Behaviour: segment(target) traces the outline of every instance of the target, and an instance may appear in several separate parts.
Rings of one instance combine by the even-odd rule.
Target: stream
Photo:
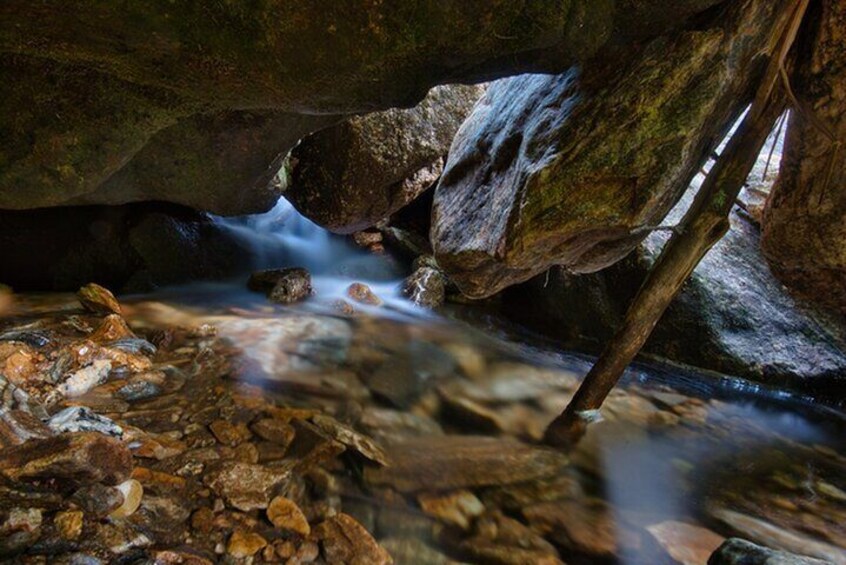
[[[303,266],[311,271],[315,293],[304,302],[281,308],[245,288],[246,275],[235,280],[167,288],[152,294],[118,297],[131,330],[158,347],[144,370],[113,370],[89,389],[52,407],[85,406],[119,424],[136,461],[133,477],[145,486],[139,510],[124,520],[108,520],[109,538],[100,524],[84,522],[90,538],[61,546],[61,551],[105,557],[167,550],[202,555],[204,559],[254,557],[257,561],[322,562],[379,562],[375,541],[399,563],[540,563],[703,564],[726,537],[736,537],[846,565],[846,415],[841,408],[729,377],[658,364],[633,366],[605,404],[603,416],[571,454],[557,453],[538,444],[545,426],[567,403],[592,361],[470,306],[450,305],[435,314],[398,296],[403,267],[386,255],[374,255],[309,223],[282,200],[269,214],[219,221],[255,248],[256,267]],[[49,364],[99,326],[99,317],[81,311],[73,294],[14,294],[0,324],[1,343],[29,343],[27,353]],[[267,523],[271,494],[295,501],[312,527],[310,533]],[[252,470],[259,468],[291,474],[256,494]],[[382,303],[360,304],[346,294],[351,282],[365,283]],[[233,542],[233,530],[256,542],[254,554]],[[19,336],[21,331],[46,335],[41,346]],[[360,561],[344,560],[345,542]],[[125,536],[105,551],[101,540]],[[234,484],[226,483],[226,470],[234,470]],[[352,307],[340,312],[339,299]]]

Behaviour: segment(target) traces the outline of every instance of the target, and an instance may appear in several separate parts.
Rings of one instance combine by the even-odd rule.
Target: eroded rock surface
[[[779,12],[779,3],[750,0],[735,3],[718,18],[699,30],[664,36],[649,43],[642,51],[618,55],[613,70],[601,62],[589,62],[558,76],[528,75],[493,83],[457,135],[435,196],[431,239],[438,263],[466,295],[477,298],[488,296],[514,283],[524,281],[556,264],[574,272],[593,272],[614,263],[629,253],[672,208],[740,109],[758,68],[759,57],[768,50],[768,34]]]
[[[315,129],[323,117],[276,121],[273,112],[312,115],[348,114],[416,103],[432,85],[459,80],[481,80],[536,68],[559,70],[561,65],[587,58],[611,41],[624,43],[655,34],[711,6],[719,0],[684,0],[667,7],[659,1],[610,3],[541,1],[528,3],[447,0],[411,6],[404,2],[377,3],[348,0],[330,9],[315,0],[273,1],[253,6],[234,5],[186,6],[160,0],[135,6],[96,4],[73,7],[14,1],[0,7],[0,67],[6,80],[0,86],[2,137],[0,144],[0,208],[25,209],[71,202],[108,203],[147,200],[175,190],[172,201],[230,213],[258,207],[267,200],[263,186],[247,192],[288,148],[272,144],[305,134],[296,121],[312,122],[305,130]]]

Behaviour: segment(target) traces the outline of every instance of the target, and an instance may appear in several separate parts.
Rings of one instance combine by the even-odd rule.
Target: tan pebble
[[[252,532],[245,532],[242,530],[236,530],[231,536],[227,545],[227,553],[236,558],[244,558],[251,557],[267,545],[267,541],[260,535]]]
[[[202,533],[207,533],[211,532],[214,526],[214,522],[215,516],[213,511],[207,507],[202,507],[194,512],[191,517],[191,528]]]
[[[275,543],[274,547],[277,555],[282,559],[286,560],[292,557],[296,553],[297,549],[296,545],[290,540],[284,541],[279,541]]]
[[[278,496],[271,501],[267,509],[267,515],[272,524],[277,528],[281,530],[294,532],[304,537],[310,534],[311,530],[310,526],[305,516],[299,507],[291,500],[281,496]]]
[[[124,502],[120,506],[109,515],[110,518],[117,519],[125,518],[130,516],[139,508],[143,495],[143,487],[140,482],[134,479],[130,479],[115,487],[123,494]]]
[[[222,444],[227,446],[234,447],[251,437],[251,433],[243,422],[235,424],[225,420],[217,420],[209,425],[210,430],[218,441]]]
[[[60,536],[66,540],[76,540],[81,534],[83,526],[83,512],[79,511],[65,511],[57,513],[54,519],[55,524]]]

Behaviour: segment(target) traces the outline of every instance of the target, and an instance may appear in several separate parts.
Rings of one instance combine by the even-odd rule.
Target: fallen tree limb
[[[559,447],[571,447],[582,437],[589,423],[598,418],[601,405],[650,335],[661,316],[704,255],[729,229],[729,214],[776,121],[785,109],[785,95],[779,83],[780,70],[794,41],[809,0],[797,0],[786,5],[787,17],[780,29],[774,30],[774,36],[778,38],[769,63],[749,111],[705,180],[692,205],[680,224],[680,229],[673,234],[630,306],[621,326],[604,350],[563,413],[550,424],[544,436],[545,443]]]

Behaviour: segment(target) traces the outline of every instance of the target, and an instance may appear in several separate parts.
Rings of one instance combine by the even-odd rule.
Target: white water
[[[424,312],[399,295],[399,286],[405,274],[401,265],[385,255],[378,255],[357,246],[347,238],[330,233],[298,213],[287,200],[281,197],[275,207],[266,213],[232,218],[215,217],[216,223],[228,230],[251,251],[250,270],[290,267],[305,267],[311,274],[315,294],[307,305],[321,309],[346,296],[346,290],[352,282],[366,283],[375,294],[381,298],[389,309],[419,316]],[[374,310],[374,308],[356,304],[356,310]]]

